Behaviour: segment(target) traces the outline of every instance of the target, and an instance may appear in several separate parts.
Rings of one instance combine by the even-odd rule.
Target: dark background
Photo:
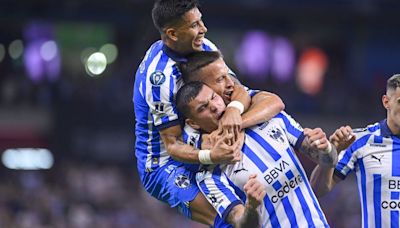
[[[10,148],[48,148],[54,156],[54,164],[51,169],[30,171],[8,169],[2,164],[0,171],[0,227],[203,227],[185,219],[175,211],[149,197],[142,189],[137,176],[134,152],[134,117],[132,99],[134,74],[147,49],[159,36],[150,19],[153,1],[143,0],[53,1],[47,0],[19,1],[1,0],[0,8],[0,153]],[[252,88],[271,91],[281,96],[286,105],[286,111],[306,127],[322,127],[328,135],[341,125],[348,124],[354,127],[363,127],[386,117],[380,97],[384,93],[386,80],[398,71],[400,55],[400,2],[392,0],[340,0],[322,1],[312,0],[300,1],[284,0],[276,1],[246,0],[203,0],[201,9],[208,32],[207,37],[221,49],[229,66],[236,72],[242,83]],[[358,227],[361,222],[356,183],[351,177],[320,202],[332,227]],[[87,58],[87,54],[99,50],[105,43],[114,43],[118,49],[118,57],[99,76],[89,76],[81,60]],[[319,89],[310,93],[299,85],[300,69],[311,49],[319,51],[311,58],[321,70],[322,77]],[[32,45],[40,45],[47,40],[53,40],[57,45],[57,63],[41,60],[28,64],[28,48]],[[8,51],[11,43],[16,40],[23,44],[22,55],[13,57]],[[262,71],[255,73],[240,65],[243,58],[252,60]],[[264,43],[253,40],[246,44],[254,49],[244,49],[245,39],[252,36]],[[315,165],[305,160],[306,169],[310,171]],[[284,69],[284,76],[273,69]],[[30,72],[35,69],[40,71],[33,76]],[[47,70],[58,64],[56,71]]]

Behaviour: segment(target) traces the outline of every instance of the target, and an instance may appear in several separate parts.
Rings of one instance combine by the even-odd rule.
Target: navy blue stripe
[[[382,143],[383,141],[383,137],[381,136],[376,136],[375,134],[374,139],[374,143]]]
[[[355,141],[351,146],[351,147],[346,150],[344,155],[340,161],[339,159],[338,165],[337,163],[336,169],[342,173],[342,171],[344,168],[349,162],[351,158],[353,153],[357,151],[359,149],[366,145],[368,141],[371,136],[371,134],[368,134]],[[348,173],[347,171],[346,176]]]
[[[183,141],[185,144],[189,144],[188,138],[189,136],[186,131],[182,131],[182,135]]]
[[[289,201],[287,196],[285,196],[281,201],[284,207],[285,212],[288,218],[291,225],[291,227],[298,227],[298,226],[295,214],[291,205]]]
[[[399,226],[399,211],[391,211],[390,214],[390,221],[391,227],[398,228]]]
[[[237,196],[232,193],[225,185],[221,180],[221,170],[219,166],[216,166],[213,171],[212,175],[212,179],[213,179],[216,186],[228,199],[231,202],[238,200]]]
[[[276,215],[276,212],[273,205],[268,196],[264,197],[264,206],[266,209],[269,215],[269,218],[271,223],[271,227],[278,228],[280,228],[281,227],[278,219]]]
[[[373,195],[374,207],[375,225],[376,228],[380,228],[381,226],[381,175],[379,174],[374,174],[373,177]]]
[[[400,176],[400,162],[399,164],[400,158],[400,140],[395,136],[391,136],[392,140],[393,140],[392,149],[392,176],[396,176],[396,177]]]
[[[315,225],[312,218],[311,214],[310,209],[305,199],[300,187],[297,187],[295,190],[295,192],[297,196],[303,211],[303,213],[307,221],[308,225],[308,227],[315,227]]]
[[[243,201],[241,202],[246,202],[246,198],[247,198],[245,193],[230,180],[225,173],[224,174],[227,179],[230,186],[233,187],[234,191],[235,190],[236,195],[240,196],[238,197]]]
[[[180,124],[179,120],[175,120],[168,122],[160,124],[162,125],[157,126],[157,128],[158,130],[162,130],[170,127],[175,126]]]
[[[364,228],[366,228],[368,227],[368,218],[367,201],[366,182],[366,174],[364,165],[362,159],[358,159],[359,166],[360,170],[361,182],[361,197],[362,203],[363,209],[362,207],[363,212],[363,216],[364,222],[363,220]]]
[[[204,43],[202,45],[203,50],[206,51],[213,51],[213,49],[209,46]]]
[[[276,161],[278,161],[281,157],[281,156],[267,141],[254,131],[250,129],[246,129],[245,131],[247,135],[254,139],[258,144],[262,146],[265,151]]]
[[[373,132],[377,131],[380,127],[379,124],[377,124],[368,128],[368,131]]]
[[[268,168],[265,164],[246,144],[244,144],[242,148],[243,153],[259,168],[262,173],[269,169]]]
[[[301,134],[298,138],[295,145],[291,145],[295,148],[293,149],[299,149],[301,147],[303,140],[304,142],[305,137],[304,132],[301,132]]]
[[[159,86],[152,86],[152,98],[154,102],[160,102],[161,100],[161,94],[160,90],[161,91]]]
[[[320,219],[324,224],[325,227],[329,227],[329,226],[320,207],[312,189],[309,183],[307,176],[303,171],[300,164],[294,156],[295,156],[295,152],[290,148],[286,148],[288,149],[286,150],[289,155],[291,159],[294,163],[297,169],[302,177],[308,191],[309,196],[312,198],[313,202],[313,204],[318,213]]]
[[[299,130],[299,129],[292,125],[290,121],[286,115],[282,113],[280,113],[275,116],[275,117],[280,118],[282,119],[284,123],[286,128],[289,133],[297,138],[301,135],[302,131]]]

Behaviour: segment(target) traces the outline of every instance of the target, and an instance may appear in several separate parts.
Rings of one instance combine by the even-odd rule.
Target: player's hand
[[[215,142],[212,141],[211,138],[210,134],[202,134],[201,137],[202,137],[201,140],[201,149],[207,149],[212,150],[210,149],[214,146]]]
[[[329,138],[333,145],[334,144],[336,147],[338,152],[339,152],[346,149],[354,142],[356,138],[350,126],[342,126],[333,133]]]
[[[219,121],[219,129],[224,130],[222,131],[227,131],[234,134],[239,131],[241,130],[242,120],[242,118],[240,112],[237,108],[233,107],[227,107],[223,115]],[[237,137],[235,134],[235,138]]]
[[[211,159],[214,163],[218,164],[223,163],[235,163],[241,160],[241,153],[240,151],[244,141],[244,136],[242,140],[238,140],[232,144],[230,143],[234,140],[234,135],[232,134],[224,134],[219,136],[218,136],[214,146],[212,147],[211,152]]]
[[[310,146],[310,149],[321,151],[325,151],[329,149],[329,142],[326,136],[325,132],[323,132],[321,128],[310,129],[308,128],[304,128],[304,135],[308,141]]]
[[[247,182],[244,186],[244,190],[247,197],[246,206],[246,207],[250,207],[251,209],[255,209],[261,204],[262,204],[264,198],[266,194],[266,190],[264,186],[262,185],[260,181],[257,180],[257,174],[253,174],[249,176],[249,180]]]

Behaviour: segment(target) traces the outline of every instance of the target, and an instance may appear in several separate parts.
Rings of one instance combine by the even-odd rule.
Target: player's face
[[[182,23],[180,23],[176,31],[177,41],[179,48],[181,53],[186,54],[192,53],[196,51],[203,51],[202,46],[204,37],[207,30],[202,20],[202,15],[197,7],[185,13],[182,18]]]
[[[387,110],[387,120],[388,124],[392,131],[398,131],[396,132],[392,132],[395,134],[399,134],[400,132],[400,88],[396,88],[396,90],[390,89],[386,92],[388,93],[382,97],[382,101],[384,106]]]
[[[217,128],[219,119],[221,118],[226,106],[225,105],[221,97],[217,94],[210,88],[207,86],[205,84],[196,98],[192,100],[189,104],[190,111],[191,115],[191,121],[192,119],[197,127],[194,128],[200,128],[207,132],[211,132]]]
[[[204,67],[198,72],[201,76],[201,81],[206,84],[212,89],[219,95],[220,95],[227,105],[231,100],[231,96],[233,92],[234,88],[234,83],[230,75],[229,76],[229,71],[227,66],[222,58]]]

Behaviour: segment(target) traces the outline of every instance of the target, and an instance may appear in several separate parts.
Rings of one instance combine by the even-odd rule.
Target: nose
[[[208,30],[203,21],[200,21],[200,32],[202,33],[206,33]]]
[[[210,101],[209,109],[210,107],[210,112],[213,113],[215,113],[218,109],[217,110],[217,106],[216,102],[212,101],[211,103]]]
[[[234,83],[231,77],[233,76],[228,75],[226,78],[226,84],[227,88],[230,88],[234,86]]]

